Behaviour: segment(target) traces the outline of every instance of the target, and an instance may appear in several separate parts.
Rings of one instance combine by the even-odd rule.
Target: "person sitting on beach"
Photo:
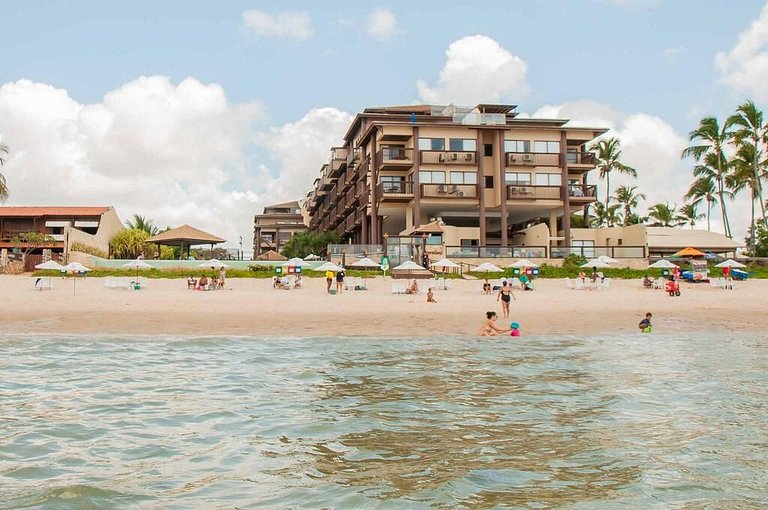
[[[413,282],[406,291],[406,294],[418,294],[419,292],[419,288],[416,280],[414,278]]]
[[[652,313],[647,312],[644,319],[639,322],[638,327],[642,333],[648,333],[652,332],[652,326],[651,321],[652,317]]]
[[[652,288],[653,284],[653,280],[646,274],[643,279],[643,284],[644,288],[648,289]]]
[[[197,284],[196,290],[207,290],[207,287],[209,283],[208,278],[205,276],[201,276]]]
[[[598,278],[598,275],[596,267],[594,268],[593,269],[592,273],[590,276],[591,283],[594,285],[596,282]]]
[[[294,288],[300,288],[302,285],[302,277],[300,274],[296,276],[296,282],[295,280]]]
[[[483,293],[486,294],[491,294],[492,290],[491,285],[487,278],[486,278],[483,284]]]
[[[434,299],[434,295],[431,287],[429,287],[427,293],[427,302],[430,303],[436,303],[438,302]]]
[[[220,283],[219,279],[215,276],[211,278],[211,282],[209,286],[209,290],[216,290],[220,287]]]
[[[521,336],[520,326],[518,322],[512,322],[510,325],[510,336]]]
[[[509,332],[509,330],[500,328],[496,325],[496,321],[498,318],[496,312],[488,311],[486,314],[486,320],[484,324],[481,328],[479,332],[479,336],[498,336],[496,335]]]
[[[191,275],[190,275],[187,280],[187,285],[189,290],[190,289],[194,290],[196,286],[197,282],[197,280]]]
[[[582,285],[586,283],[586,273],[582,271],[580,271],[578,275],[578,277],[581,281]]]
[[[525,274],[522,274],[519,279],[523,290],[526,291],[530,290],[534,290],[533,285],[530,278]]]

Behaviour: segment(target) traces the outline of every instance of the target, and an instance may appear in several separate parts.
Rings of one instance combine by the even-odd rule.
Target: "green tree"
[[[748,233],[746,240],[747,250],[747,255],[754,257],[768,257],[768,228],[762,224],[757,225],[753,225]],[[756,230],[756,232],[751,232],[751,230]]]
[[[0,202],[4,202],[7,198],[9,193],[8,189],[4,175],[0,172]],[[0,168],[4,165],[6,159],[2,155],[7,155],[9,151],[7,144],[0,143]]]
[[[732,196],[745,190],[749,192],[751,206],[750,225],[749,230],[751,238],[751,244],[754,245],[756,231],[753,227],[755,223],[756,202],[759,200],[758,189],[753,169],[754,145],[746,141],[739,144],[731,162],[732,170],[726,180],[726,185],[729,189]],[[763,169],[767,166],[764,159],[760,164]]]
[[[633,216],[633,211],[638,205],[640,200],[643,200],[647,197],[642,193],[637,193],[637,186],[630,186],[622,185],[617,188],[613,197],[623,209],[623,225],[626,226],[630,224],[629,222]]]
[[[724,184],[729,168],[728,160],[724,151],[731,137],[728,122],[721,128],[717,117],[710,116],[701,119],[698,127],[689,133],[689,141],[693,144],[682,151],[681,158],[690,157],[701,164],[694,168],[694,175],[701,177],[705,175],[711,175],[716,184],[718,194],[725,234],[727,238],[732,238],[731,230],[724,195],[725,188]]]
[[[133,214],[133,220],[129,220],[125,222],[127,229],[136,229],[144,231],[149,234],[148,238],[149,237],[156,235],[160,232],[159,228],[155,226],[153,221],[142,216],[137,214]]]
[[[706,201],[707,207],[706,217],[707,223],[707,231],[711,230],[711,208],[718,203],[717,193],[714,181],[711,177],[698,177],[691,186],[685,196],[686,200],[692,200],[692,204],[698,206],[702,201]]]
[[[752,163],[752,170],[754,178],[755,193],[761,209],[763,224],[768,226],[768,220],[765,206],[762,196],[762,182],[764,168],[761,169],[761,162],[763,155],[763,149],[768,133],[768,127],[764,120],[763,112],[750,99],[738,106],[735,113],[727,119],[726,126],[735,128],[732,134],[733,140],[737,147],[749,142],[753,146]]]
[[[637,170],[620,162],[621,154],[620,140],[614,137],[609,139],[603,139],[591,145],[590,150],[595,152],[596,166],[599,172],[599,177],[606,180],[606,196],[605,203],[608,204],[611,195],[610,188],[610,174],[615,171],[621,173],[637,177]]]
[[[688,203],[679,207],[677,211],[677,219],[682,223],[687,223],[693,229],[697,221],[704,218],[705,214],[697,212],[697,205],[694,203]]]
[[[22,263],[26,262],[26,257],[34,250],[43,247],[47,244],[55,242],[54,238],[46,234],[39,232],[25,232],[19,234],[13,238],[12,243],[18,247],[19,247],[22,252]]]
[[[308,232],[302,232],[293,234],[282,250],[282,254],[289,258],[299,257],[303,258],[310,254],[324,256],[327,252],[327,244],[334,244],[338,242],[338,235],[334,232],[326,232],[317,234],[313,234]]]
[[[607,206],[601,202],[595,202],[594,211],[594,216],[590,217],[591,226],[598,227],[606,226],[611,227],[622,221],[618,212],[620,207],[619,203]]]
[[[663,203],[658,203],[653,205],[648,211],[648,219],[654,221],[649,225],[653,226],[668,227],[677,227],[684,223],[676,213],[676,206],[671,205],[667,202]]]
[[[144,230],[134,228],[129,229],[123,229],[112,237],[109,243],[109,249],[111,258],[122,259],[131,259],[136,258],[140,255],[151,256],[155,249],[155,246],[146,242],[150,235]]]

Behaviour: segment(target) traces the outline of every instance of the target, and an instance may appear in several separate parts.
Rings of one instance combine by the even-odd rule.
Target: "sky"
[[[7,205],[114,205],[123,220],[140,213],[162,227],[188,223],[225,237],[234,248],[242,237],[247,252],[252,244],[253,216],[267,204],[302,198],[356,113],[369,106],[426,103],[473,105],[482,102],[516,103],[524,114],[572,119],[573,123],[607,128],[622,141],[624,161],[638,169],[638,179],[611,178],[611,185],[637,184],[648,197],[643,207],[663,201],[681,204],[690,181],[692,162],[679,160],[689,133],[704,115],[726,116],[748,97],[768,109],[768,8],[764,1],[741,0],[737,7],[712,0],[555,0],[548,2],[485,1],[481,4],[422,1],[357,2],[331,1],[137,1],[126,3],[71,0],[3,3],[0,36],[0,139],[11,151],[2,171],[11,190]],[[749,203],[745,194],[729,203],[737,236],[742,236],[749,221]],[[722,228],[713,211],[713,229]]]

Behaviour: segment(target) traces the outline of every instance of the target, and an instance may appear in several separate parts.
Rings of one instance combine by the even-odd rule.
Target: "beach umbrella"
[[[206,268],[210,268],[215,271],[215,270],[225,268],[230,268],[229,265],[216,259],[212,259],[203,262],[197,267]]]
[[[283,268],[284,267],[290,266],[303,267],[301,268],[311,265],[310,263],[298,257],[296,257],[288,260],[282,263]]]
[[[362,268],[364,271],[364,279],[367,285],[367,269],[371,268],[375,268],[380,269],[381,265],[377,263],[369,258],[365,257],[349,265],[351,267],[358,268]]]
[[[672,269],[680,267],[669,261],[664,259],[661,259],[656,262],[652,264],[651,264],[647,267],[649,268]]]
[[[77,262],[72,262],[64,266],[63,265],[63,270],[68,272],[72,272],[76,274],[79,273],[86,273],[92,270]],[[73,296],[76,292],[76,275],[73,279]]]
[[[444,258],[440,260],[430,264],[430,267],[444,270],[447,269],[453,269],[460,268],[460,265],[452,261],[447,258]]]
[[[408,277],[415,271],[421,272],[428,271],[422,266],[414,262],[409,260],[393,268],[392,267],[393,279],[395,271],[402,272],[407,272]]]
[[[305,257],[304,258],[303,260],[308,261],[314,261],[321,260],[321,257],[317,255],[311,253]]]
[[[748,267],[746,265],[736,261],[732,259],[729,259],[716,265],[715,266],[715,267],[722,268],[726,267],[731,268],[744,268]]]
[[[313,269],[313,271],[324,272],[326,271],[337,272],[343,271],[343,268],[331,262],[326,262],[321,265]]]
[[[529,260],[525,259],[521,259],[506,267],[511,268],[538,268],[539,266],[540,265],[534,263]]]
[[[486,273],[490,273],[503,272],[503,269],[499,268],[499,267],[492,263],[487,262],[479,265],[472,269],[472,272]]]
[[[36,269],[45,270],[65,271],[65,267],[52,260],[48,261],[35,266]],[[49,274],[49,289],[51,286],[51,277]]]
[[[578,267],[583,268],[610,268],[611,266],[607,263],[599,259],[592,259],[583,264]]]
[[[617,264],[621,262],[619,261],[606,255],[602,255],[596,258],[599,260],[607,264]]]
[[[139,269],[150,269],[155,267],[140,259],[136,259],[122,265],[123,267],[135,269],[136,271],[136,277],[138,281],[139,273]]]
[[[703,257],[707,254],[696,249],[691,247],[687,247],[679,251],[672,256],[677,257]]]

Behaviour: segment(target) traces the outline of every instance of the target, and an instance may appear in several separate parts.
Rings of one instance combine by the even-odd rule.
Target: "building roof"
[[[149,238],[146,241],[158,244],[183,244],[187,245],[204,244],[216,244],[225,242],[225,240],[191,226],[187,225],[183,225]]]
[[[274,250],[268,250],[255,258],[255,260],[264,261],[283,261],[288,259]]]
[[[112,208],[105,206],[100,207],[84,206],[76,206],[72,207],[68,206],[0,206],[0,217],[32,217],[55,216],[100,216]]]
[[[648,247],[654,249],[665,248],[677,250],[689,247],[694,247],[703,251],[710,251],[725,250],[732,251],[741,246],[741,243],[728,238],[719,233],[696,229],[694,230],[682,228],[662,227],[650,227],[646,227]]]

